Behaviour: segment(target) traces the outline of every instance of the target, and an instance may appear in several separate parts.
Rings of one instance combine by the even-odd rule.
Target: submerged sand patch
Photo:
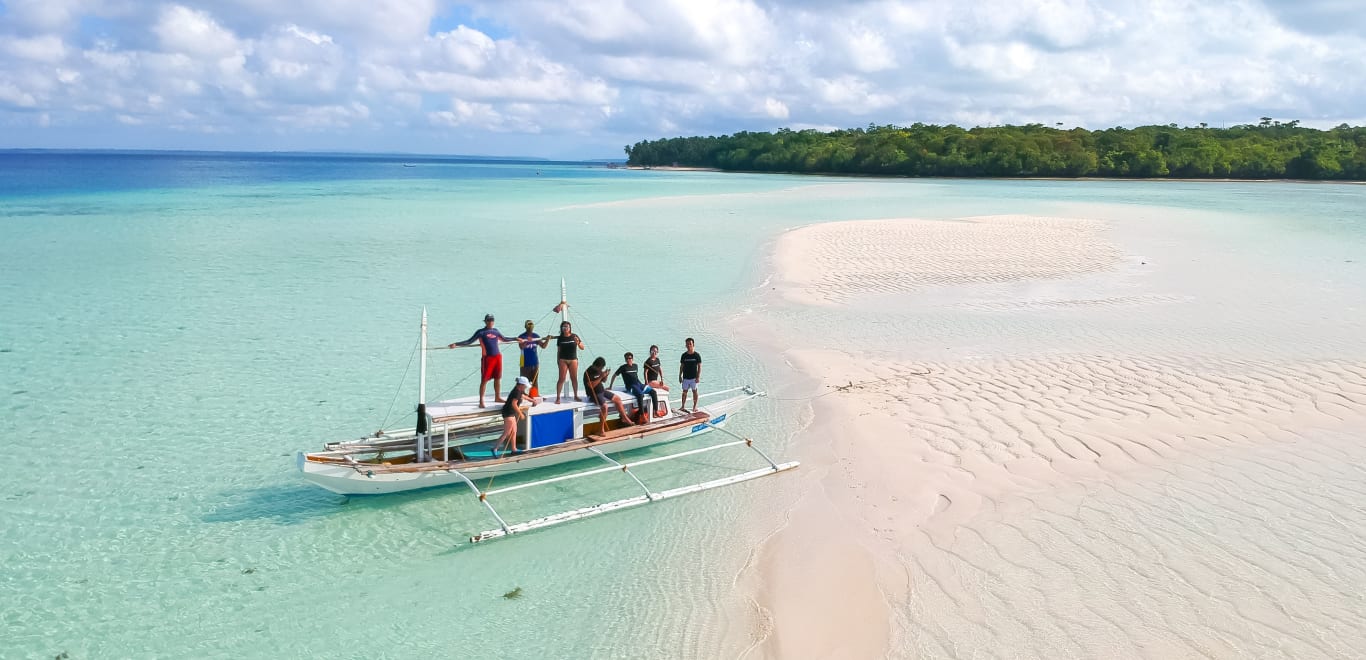
[[[779,290],[793,302],[821,305],[838,304],[859,296],[888,293],[903,293],[930,286],[995,283],[1067,277],[1111,269],[1121,260],[1121,251],[1104,236],[1105,222],[1093,220],[1016,215],[971,217],[952,220],[903,219],[852,221],[813,225],[793,230],[779,238],[774,255]]]

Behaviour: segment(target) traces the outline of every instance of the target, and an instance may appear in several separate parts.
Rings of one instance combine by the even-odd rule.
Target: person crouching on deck
[[[653,388],[641,382],[639,374],[639,366],[634,362],[633,353],[627,351],[624,355],[625,363],[620,366],[612,375],[607,387],[610,389],[618,376],[622,377],[625,390],[634,396],[637,406],[639,423],[648,423],[658,409],[658,396]],[[647,409],[644,405],[644,400],[647,395],[652,401],[651,407]]]
[[[467,340],[450,344],[448,348],[473,345],[476,341],[480,344],[482,353],[480,372],[481,378],[479,388],[479,408],[485,407],[484,399],[488,380],[494,380],[495,402],[504,402],[501,393],[501,384],[502,363],[499,343],[515,343],[517,339],[509,339],[494,327],[494,316],[489,314],[484,317],[485,327],[478,330]]]
[[[526,395],[531,383],[526,377],[519,376],[514,386],[505,400],[501,410],[503,422],[503,431],[494,446],[495,455],[499,453],[500,449],[506,444],[509,451],[517,453],[516,445],[518,421],[526,416],[520,405],[525,395],[532,406],[538,405],[536,399]]]
[[[606,359],[598,356],[584,373],[584,385],[593,401],[599,408],[601,424],[600,433],[607,432],[608,402],[614,404],[621,420],[626,427],[634,425],[623,407],[620,396],[606,388],[605,383],[609,375],[605,371]]]

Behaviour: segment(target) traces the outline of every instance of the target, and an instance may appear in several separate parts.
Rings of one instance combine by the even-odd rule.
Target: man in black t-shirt
[[[590,398],[598,407],[601,421],[600,432],[606,432],[608,428],[608,403],[614,404],[623,426],[634,425],[621,402],[621,398],[614,392],[608,389],[605,384],[609,375],[606,370],[606,362],[604,358],[598,356],[584,373],[584,384]]]
[[[624,355],[625,363],[620,366],[613,374],[608,384],[609,389],[613,386],[617,377],[621,375],[626,392],[633,395],[637,404],[638,418],[642,419],[641,423],[648,423],[658,411],[658,399],[655,390],[641,382],[639,375],[639,366],[634,362],[633,353],[627,351]],[[644,405],[644,400],[647,395],[653,403],[647,410]],[[639,412],[645,412],[641,416]]]
[[[680,412],[688,412],[687,402],[689,390],[693,395],[693,410],[695,411],[698,405],[698,385],[701,381],[701,370],[702,360],[699,353],[694,350],[694,338],[687,338],[685,342],[686,350],[680,358],[680,368],[679,379],[683,393],[680,408]]]

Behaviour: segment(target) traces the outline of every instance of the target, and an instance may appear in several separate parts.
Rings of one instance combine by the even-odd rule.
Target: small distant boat
[[[622,393],[627,416],[644,422],[629,426],[614,414],[601,419],[598,405],[586,402],[546,403],[523,407],[527,417],[520,423],[514,451],[500,453],[494,445],[502,430],[501,407],[479,408],[477,396],[425,403],[427,344],[427,314],[422,310],[417,425],[410,429],[382,432],[360,439],[328,443],[322,452],[298,452],[295,463],[305,479],[330,491],[345,495],[378,495],[462,484],[475,493],[500,526],[472,536],[473,543],[765,476],[797,467],[799,462],[776,463],[749,440],[723,429],[729,417],[763,394],[748,385],[702,395],[712,401],[688,413],[669,408],[666,397],[656,411],[636,411],[634,396]],[[645,492],[640,496],[568,511],[519,524],[507,524],[487,498],[504,492],[615,471],[625,472]],[[703,483],[654,492],[630,471],[632,467],[742,445],[756,452],[767,466]],[[587,459],[607,465],[488,491],[479,490],[472,479],[525,472]],[[734,440],[624,464],[608,454],[694,438],[714,430],[733,436]],[[569,305],[560,305],[560,311],[567,319]]]
[[[410,168],[415,167],[418,165],[411,163],[402,163],[402,166],[405,167]]]

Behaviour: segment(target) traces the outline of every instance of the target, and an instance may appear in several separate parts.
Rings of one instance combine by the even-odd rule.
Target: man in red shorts
[[[482,354],[480,370],[479,408],[485,407],[484,399],[488,380],[494,380],[495,402],[503,402],[501,391],[502,357],[498,343],[515,343],[517,339],[509,339],[494,327],[494,316],[489,314],[484,317],[485,326],[477,331],[467,340],[450,344],[448,348],[473,345],[477,341],[481,347]]]

